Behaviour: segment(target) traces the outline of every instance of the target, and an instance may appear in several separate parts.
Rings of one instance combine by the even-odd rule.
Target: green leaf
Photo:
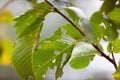
[[[92,30],[93,34],[92,33],[94,41],[95,42],[99,42],[102,37],[104,36],[105,30],[104,26],[99,25],[102,23],[104,24],[105,22],[101,14],[97,12],[93,14],[90,19],[90,22],[92,26]]]
[[[104,4],[103,2],[101,9],[100,10],[100,12],[110,13],[109,12],[114,9],[115,5],[115,4],[117,0],[104,0]]]
[[[120,39],[117,39],[113,41],[108,44],[107,49],[110,53],[112,48],[113,52],[118,53],[120,53]]]
[[[112,51],[112,43],[109,43],[107,46],[107,51],[110,52]]]
[[[76,13],[72,10],[68,8],[63,9],[67,12],[69,18],[70,18],[74,21],[72,22],[76,22],[74,23],[78,25],[80,19]]]
[[[94,41],[92,39],[92,33],[91,35],[92,32],[90,23],[86,16],[82,10],[76,7],[67,7],[66,9],[65,7],[65,11],[69,14],[67,15],[72,19],[73,23],[75,23],[78,28],[82,30],[82,33],[83,31],[86,37],[86,41],[90,42]]]
[[[120,26],[120,8],[116,8],[108,14],[109,17],[115,24]],[[119,28],[120,28],[120,27],[119,26]]]
[[[108,41],[112,41],[116,39],[118,37],[118,33],[117,30],[114,25],[110,24],[112,25],[109,24],[106,29],[105,32],[104,36],[104,40]]]
[[[43,2],[44,3],[40,3],[34,7],[34,8],[29,10],[23,15],[18,18],[15,19],[17,22],[15,26],[17,34],[18,34],[18,37],[21,37],[30,33],[36,29],[38,25],[38,23],[44,20],[44,15],[46,15],[51,9],[51,8],[47,3]]]
[[[82,43],[79,45],[73,50],[71,58],[69,63],[72,68],[77,69],[81,69],[87,67],[91,61],[92,61],[94,57],[97,52],[95,48],[91,45],[87,43]]]
[[[117,69],[113,74],[114,80],[120,80],[120,64],[119,62],[119,67]]]
[[[17,38],[18,36],[16,43],[15,49],[12,56],[12,64],[15,69],[22,79],[22,80],[26,80],[30,77],[28,76],[34,76],[33,74],[32,67],[32,63],[31,58],[33,53],[37,46],[39,39],[39,35],[42,28],[44,17],[50,12],[51,8],[47,3],[43,2],[38,4],[37,5],[35,8],[28,11],[23,15],[16,19],[17,22],[15,26],[17,33]],[[44,9],[43,7],[44,5]]]
[[[68,61],[71,55],[72,50],[77,41],[81,40],[82,39],[82,35],[70,24],[66,24],[68,25],[61,26],[53,35],[53,36],[50,37],[45,39],[40,42],[40,48],[34,52],[33,57],[33,69],[35,76],[36,80],[44,80],[45,74],[46,76],[46,70],[47,72],[48,68],[54,68],[55,66],[57,67],[56,70],[56,79],[62,76],[63,72],[62,69],[64,66]],[[65,56],[66,54],[66,58]]]
[[[103,38],[108,41],[110,41],[116,39],[118,36],[118,34],[114,26],[112,25],[105,19],[104,18],[102,14],[98,12],[96,12],[91,16],[90,21],[90,22],[92,26],[92,30],[93,34],[92,32],[93,38],[93,42],[98,43],[99,43],[99,41]]]

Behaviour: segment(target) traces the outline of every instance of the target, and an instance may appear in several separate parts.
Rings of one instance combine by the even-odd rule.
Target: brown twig
[[[53,6],[48,0],[45,0],[49,5],[53,7],[53,10],[59,14],[63,17],[69,22],[74,26],[72,27],[74,27],[85,37],[86,37],[84,33],[84,32],[81,31],[74,23],[75,22],[73,22],[66,16],[62,13],[55,7],[54,8],[54,4]],[[116,64],[114,56],[113,59],[112,59],[102,51],[100,49],[97,45],[93,44],[91,44],[101,55],[102,56],[105,58],[114,65],[115,69],[117,69],[117,65]]]
[[[73,22],[66,16],[62,13],[53,5],[47,0],[45,0],[49,5],[53,7],[53,10],[62,16],[70,23],[75,27],[73,28],[76,28],[85,38],[85,35],[82,30],[79,29],[74,23],[75,22]]]
[[[117,65],[116,64],[115,59],[112,59],[108,56],[102,51],[99,49],[99,47],[94,44],[91,45],[98,51],[100,52],[98,53],[102,54],[100,55],[104,57],[110,62],[114,65],[115,69],[117,69]]]
[[[3,11],[13,0],[8,0],[0,9],[0,15],[1,15]]]
[[[112,56],[114,63],[115,68],[117,69],[117,65],[115,59],[113,52],[112,51]]]
[[[114,48],[110,47],[112,56],[112,58],[117,69],[117,66],[116,61],[114,56],[113,49]]]

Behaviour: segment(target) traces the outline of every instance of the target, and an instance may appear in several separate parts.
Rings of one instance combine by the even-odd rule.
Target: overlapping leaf
[[[31,58],[32,54],[34,51],[38,42],[39,38],[39,34],[41,30],[43,22],[45,16],[50,12],[51,8],[47,3],[43,2],[38,4],[36,5],[38,6],[33,7],[35,8],[28,11],[23,15],[16,19],[17,22],[15,26],[17,33],[17,39],[15,49],[12,56],[12,63],[14,67],[20,76],[23,80],[28,80],[26,79],[30,76],[33,76],[32,67]]]
[[[70,19],[71,18],[73,21],[73,23],[74,21],[77,26],[78,24],[80,19],[75,12],[68,8],[63,9],[66,11]]]
[[[116,8],[108,14],[109,17],[115,24],[119,26],[120,29],[120,8]]]
[[[113,41],[108,44],[107,49],[109,52],[114,51],[112,52],[119,53],[120,53],[120,39],[117,39]]]
[[[50,68],[54,68],[55,66],[57,67],[56,72],[56,79],[62,76],[63,72],[62,69],[64,66],[68,61],[71,55],[71,52],[73,48],[77,41],[77,40],[81,40],[82,38],[81,34],[71,25],[69,24],[62,26],[54,33],[54,35],[49,38],[45,39],[40,42],[40,48],[36,51],[34,52],[33,57],[33,69],[35,76],[36,80],[44,80],[46,73],[47,69]],[[66,56],[66,57],[64,56],[65,54]],[[64,58],[64,62],[63,60]]]
[[[93,39],[95,43],[98,43],[101,39],[102,38],[104,37],[106,41],[107,39],[108,41],[116,39],[118,36],[118,34],[114,26],[110,24],[107,20],[105,20],[101,13],[97,12],[95,13],[94,13],[90,19],[90,21],[92,26],[92,30],[93,34],[92,32],[93,36]]]
[[[87,67],[91,61],[92,61],[96,53],[98,53],[95,48],[91,45],[87,43],[82,43],[76,47],[73,51],[69,64],[70,64],[72,68],[77,69],[81,69]]]

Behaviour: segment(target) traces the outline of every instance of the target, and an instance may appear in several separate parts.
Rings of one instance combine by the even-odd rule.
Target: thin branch
[[[0,15],[1,15],[3,11],[13,0],[8,0],[0,9]]]
[[[99,47],[94,44],[92,44],[95,49],[100,52],[101,56],[103,56],[104,57],[114,65],[115,69],[117,69],[117,67],[116,63],[114,59],[112,59],[99,49]]]
[[[114,55],[112,47],[111,50],[112,58],[114,62],[116,67],[117,67],[116,61]]]
[[[73,23],[75,22],[73,22],[66,16],[62,13],[53,5],[47,0],[45,0],[49,5],[53,7],[53,10],[59,14],[63,17],[70,23],[75,27],[73,28],[76,28],[85,38],[85,34]]]
[[[116,70],[117,68],[117,66],[115,58],[113,53],[112,52],[112,57],[115,64]]]
[[[72,27],[74,27],[85,37],[87,36],[73,23],[75,22],[73,22],[66,16],[62,13],[55,7],[54,8],[54,4],[53,6],[48,0],[44,0],[51,6],[52,6],[54,11],[55,11],[63,17],[69,22],[74,26]],[[102,56],[105,58],[114,65],[115,69],[117,69],[117,65],[116,64],[115,59],[112,59],[102,51],[101,51],[97,45],[93,44],[91,44],[101,55]]]

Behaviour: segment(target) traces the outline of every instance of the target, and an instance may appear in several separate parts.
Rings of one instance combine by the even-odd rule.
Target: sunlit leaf
[[[97,12],[95,13],[94,13],[90,19],[90,21],[92,26],[92,30],[93,34],[92,32],[94,42],[97,43],[103,38],[108,41],[110,41],[116,39],[118,36],[118,34],[114,26],[112,25],[105,19],[104,18],[101,13]]]
[[[73,50],[71,58],[69,63],[72,68],[77,69],[81,69],[87,67],[91,61],[92,61],[94,57],[97,52],[95,48],[91,45],[86,43],[82,43],[79,45]]]
[[[108,45],[107,49],[110,53],[112,48],[113,52],[118,53],[120,53],[120,39],[117,39],[113,41],[108,44]]]
[[[109,17],[115,24],[120,26],[120,8],[116,8],[108,14]],[[119,28],[120,28],[120,27],[119,26]]]
[[[40,48],[36,51],[34,52],[33,57],[33,69],[35,76],[36,80],[44,80],[46,73],[47,69],[50,68],[54,68],[55,66],[57,67],[56,72],[56,79],[62,76],[63,72],[62,69],[69,59],[71,55],[72,50],[77,41],[78,41],[82,39],[82,36],[72,25],[68,24],[67,25],[61,26],[54,34],[54,35],[49,38],[45,39],[40,42]],[[65,56],[66,54],[66,58]],[[63,60],[64,58],[64,62]]]
[[[105,30],[104,26],[99,25],[102,23],[105,24],[104,21],[104,20],[101,14],[97,13],[94,13],[90,19],[90,20],[92,27],[93,36],[94,42],[99,42],[102,37],[104,36]]]
[[[47,13],[49,13],[47,12],[51,10],[50,6],[46,3],[39,3],[39,4],[34,7],[34,8],[29,10],[23,15],[22,15],[14,20],[18,21],[17,22],[15,26],[17,34],[18,34],[18,37],[21,37],[28,34],[32,32],[37,28],[39,24],[38,23],[44,20],[44,15]],[[43,7],[44,6],[46,7]]]
[[[11,14],[8,10],[4,10],[2,13],[1,15],[0,13],[0,23],[9,23],[13,22],[13,17],[12,12]]]
[[[36,5],[38,6],[33,7],[35,8],[28,11],[23,15],[16,19],[17,22],[15,26],[17,33],[17,39],[15,49],[12,56],[12,64],[15,69],[22,79],[22,80],[26,80],[30,77],[28,76],[32,76],[34,77],[32,69],[32,60],[31,62],[32,58],[31,59],[32,55],[32,54],[37,47],[37,46],[39,39],[39,35],[42,28],[44,18],[51,10],[51,8],[47,3],[43,2],[38,4]]]

